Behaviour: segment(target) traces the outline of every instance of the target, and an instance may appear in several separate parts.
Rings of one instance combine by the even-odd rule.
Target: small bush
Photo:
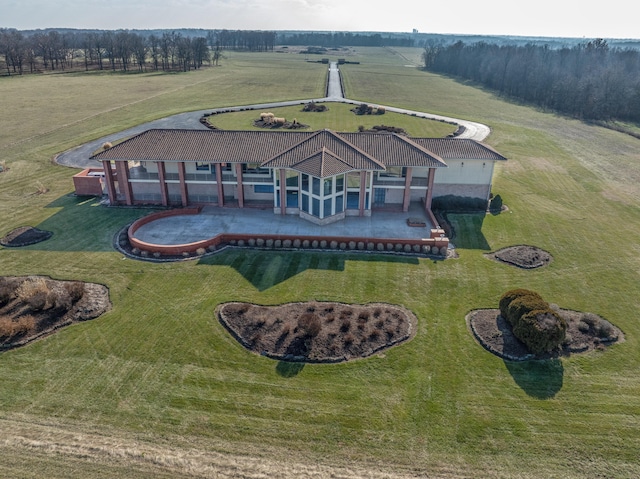
[[[526,295],[518,297],[509,303],[506,319],[512,326],[516,326],[523,316],[533,311],[544,311],[549,310],[548,305],[540,296],[536,294],[534,295]]]
[[[28,315],[24,315],[17,320],[13,320],[9,318],[4,318],[0,320],[0,338],[12,339],[26,334],[35,329],[35,318]]]
[[[298,320],[298,327],[302,330],[304,335],[312,338],[316,336],[320,333],[322,327],[320,319],[315,313],[305,313],[300,316]]]
[[[50,295],[51,291],[44,278],[34,278],[25,280],[20,286],[17,291],[17,297],[29,306],[32,311],[40,311],[52,306],[54,304],[47,304],[52,299]]]
[[[523,315],[513,329],[514,335],[528,347],[532,352],[537,354],[551,351],[559,347],[565,339],[567,326],[565,320],[557,313],[547,308],[546,310],[539,310],[531,311]]]
[[[13,298],[14,294],[14,287],[6,278],[0,277],[0,306],[3,306],[9,302]]]
[[[506,319],[508,319],[507,309],[512,301],[517,298],[523,296],[537,296],[542,301],[542,297],[536,292],[524,289],[514,289],[506,292],[502,295],[499,301],[499,307],[501,315]]]
[[[502,209],[503,205],[503,201],[500,195],[498,194],[491,199],[489,208],[491,213],[499,213]]]
[[[615,338],[616,336],[615,329],[611,323],[607,320],[601,319],[598,325],[597,334],[602,339]]]

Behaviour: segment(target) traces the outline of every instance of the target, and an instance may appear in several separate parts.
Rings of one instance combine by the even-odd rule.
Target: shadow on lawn
[[[471,213],[467,214],[453,213],[448,213],[447,218],[454,231],[454,236],[451,240],[457,248],[470,249],[477,249],[487,251],[491,250],[490,246],[487,241],[482,232],[482,227],[486,214],[484,213]]]
[[[520,362],[504,361],[507,369],[514,379],[517,384],[530,396],[539,399],[549,399],[554,397],[561,389],[563,385],[563,377],[564,369],[562,363],[559,359],[551,359],[543,361],[524,361]]]
[[[329,252],[322,251],[314,252],[292,251],[266,251],[246,249],[228,249],[227,251],[211,256],[200,258],[198,265],[213,265],[230,266],[237,271],[259,291],[264,291],[297,275],[307,270],[344,271],[346,261],[360,261],[416,264],[420,263],[417,257],[380,254]]]
[[[110,208],[100,204],[101,199],[96,197],[78,197],[73,194],[67,194],[56,199],[44,207],[59,210],[37,225],[28,225],[43,230],[53,232],[52,236],[49,240],[22,248],[39,251],[61,251],[74,252],[81,251],[94,252],[113,251],[113,238],[117,231],[125,225],[142,216],[150,213],[152,209],[127,207],[123,208]]]
[[[304,363],[300,362],[295,363],[293,362],[280,361],[277,363],[276,370],[277,374],[285,378],[289,378],[297,376],[303,369],[305,365]]]

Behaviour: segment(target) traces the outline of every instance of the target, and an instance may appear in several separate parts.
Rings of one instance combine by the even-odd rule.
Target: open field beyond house
[[[0,476],[20,478],[349,477],[640,477],[640,342],[640,143],[630,136],[509,103],[485,91],[407,66],[418,50],[358,49],[351,58],[362,64],[343,66],[346,97],[483,122],[493,129],[486,142],[510,159],[498,169],[493,186],[509,209],[497,215],[451,215],[459,258],[445,261],[359,254],[232,250],[195,261],[159,264],[126,259],[111,246],[116,232],[151,209],[102,207],[97,200],[71,196],[73,170],[51,164],[56,153],[112,132],[178,112],[260,102],[324,96],[325,66],[305,63],[301,55],[229,53],[221,66],[184,74],[66,74],[1,78],[0,93],[5,113],[0,121],[0,160],[6,168],[0,175],[0,237],[25,224],[54,233],[48,241],[20,248],[0,248],[1,276],[43,275],[108,285],[113,309],[97,319],[72,326],[25,347],[0,354]],[[269,305],[312,300],[362,304],[378,302],[404,306],[417,316],[417,333],[411,341],[369,358],[347,363],[291,365],[247,352],[214,317],[216,305],[233,301]],[[465,325],[465,314],[476,308],[496,308],[502,292],[515,288],[528,288],[565,308],[598,314],[623,330],[626,341],[609,349],[549,362],[505,362],[478,345]],[[525,270],[488,260],[483,254],[520,243],[534,245],[554,256],[545,268]],[[330,115],[325,127],[337,129]]]

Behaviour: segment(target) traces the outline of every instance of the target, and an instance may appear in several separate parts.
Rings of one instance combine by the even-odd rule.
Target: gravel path
[[[59,165],[77,168],[101,167],[98,163],[90,158],[105,142],[115,142],[121,139],[129,137],[150,129],[207,129],[198,121],[206,113],[218,113],[254,109],[258,110],[303,104],[310,102],[339,102],[353,104],[359,104],[363,102],[343,98],[342,89],[337,62],[331,62],[329,69],[329,75],[328,96],[324,98],[235,106],[195,111],[174,115],[150,122],[100,138],[59,154],[55,160]],[[483,141],[490,133],[489,127],[479,123],[411,110],[381,105],[388,111],[457,124],[464,127],[464,131],[457,138]]]

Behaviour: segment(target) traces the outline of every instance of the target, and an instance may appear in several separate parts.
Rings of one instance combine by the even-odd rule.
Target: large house
[[[490,147],[474,140],[450,138],[412,138],[390,133],[341,133],[325,130],[312,132],[290,131],[241,131],[154,129],[142,133],[96,154],[92,158],[103,163],[105,188],[112,205],[156,204],[167,206],[208,205],[246,207],[254,206],[273,208],[274,214],[294,214],[321,225],[339,220],[348,215],[368,216],[378,208],[396,208],[407,212],[411,202],[420,202],[429,216],[433,196],[451,195],[489,200],[494,164],[506,159]]]

